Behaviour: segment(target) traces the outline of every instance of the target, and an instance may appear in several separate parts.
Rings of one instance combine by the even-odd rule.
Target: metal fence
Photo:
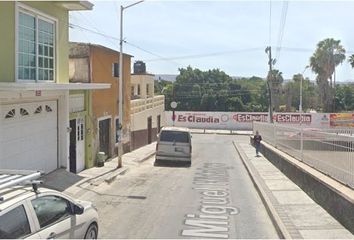
[[[303,125],[301,126],[289,126],[277,124],[254,122],[253,127],[253,133],[258,130],[263,140],[281,150],[303,162],[332,177],[353,188],[354,188],[354,129],[325,129],[309,128]]]

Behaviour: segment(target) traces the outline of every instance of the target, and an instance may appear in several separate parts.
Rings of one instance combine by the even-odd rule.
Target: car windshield
[[[174,142],[185,143],[189,143],[189,135],[187,132],[175,131],[162,131],[160,135],[160,141],[167,142]]]

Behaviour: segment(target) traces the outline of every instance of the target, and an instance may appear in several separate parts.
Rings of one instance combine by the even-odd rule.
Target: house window
[[[113,63],[112,66],[112,76],[115,77],[119,77],[119,64],[117,63]]]
[[[14,118],[15,116],[15,109],[13,109],[7,113],[5,117],[6,119],[10,118]]]
[[[46,105],[45,109],[46,107],[46,112],[52,112],[52,108],[50,106]]]
[[[17,52],[18,61],[17,72],[19,80],[44,81],[54,81],[55,66],[55,23],[42,17],[37,14],[24,12],[20,9],[18,17],[18,54]]]
[[[42,106],[38,106],[35,111],[35,112],[33,113],[38,114],[42,112]]]
[[[150,92],[149,85],[148,83],[146,86],[146,95],[149,96]]]
[[[29,115],[28,111],[26,109],[22,108],[20,108],[20,112],[21,116],[24,116]]]
[[[140,92],[140,84],[138,84],[137,94],[139,97],[141,93]]]

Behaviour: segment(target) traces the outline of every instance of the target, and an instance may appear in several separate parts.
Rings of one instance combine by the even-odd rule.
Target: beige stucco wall
[[[154,75],[148,74],[136,74],[138,75],[132,74],[131,77],[131,86],[134,87],[134,94],[132,94],[140,97],[140,98],[144,98],[151,97],[154,95]],[[140,95],[138,95],[138,85],[140,85]],[[147,95],[147,85],[149,85],[149,95]]]
[[[157,128],[157,116],[160,115],[161,117],[161,127],[165,125],[165,112],[164,105],[162,105],[155,107],[138,113],[132,114],[131,115],[131,132],[135,131],[146,130],[147,128],[147,119],[148,117],[152,117],[152,128]]]

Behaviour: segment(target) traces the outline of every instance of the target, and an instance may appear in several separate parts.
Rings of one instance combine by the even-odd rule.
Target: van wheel
[[[98,228],[96,224],[94,223],[92,223],[89,227],[85,235],[85,239],[97,239],[98,235]]]

